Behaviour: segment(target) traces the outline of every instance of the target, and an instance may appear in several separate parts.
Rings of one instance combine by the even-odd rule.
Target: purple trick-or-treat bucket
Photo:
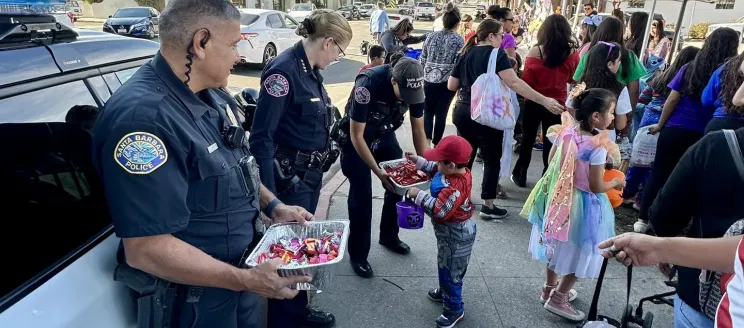
[[[398,217],[398,221],[399,227],[406,229],[422,229],[424,222],[424,213],[423,208],[414,204],[405,201],[401,201],[396,203]]]

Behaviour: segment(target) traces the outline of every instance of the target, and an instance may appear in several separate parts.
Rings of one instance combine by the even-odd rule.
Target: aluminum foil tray
[[[259,254],[268,252],[271,245],[278,242],[282,238],[321,238],[325,231],[332,232],[342,232],[338,255],[335,259],[321,264],[308,264],[304,265],[296,264],[289,264],[281,266],[278,270],[278,274],[283,277],[297,275],[308,275],[312,276],[312,281],[298,284],[292,289],[303,290],[322,290],[330,285],[334,277],[339,264],[344,258],[346,251],[349,232],[349,221],[343,220],[332,220],[330,221],[310,221],[308,227],[304,227],[296,223],[286,223],[274,224],[267,229],[263,237],[245,261],[246,266],[250,267],[254,267],[258,265],[257,261]]]
[[[429,190],[430,178],[429,180],[406,186],[401,186],[391,179],[392,184],[395,188],[395,193],[399,195],[405,195],[408,190],[413,187],[417,187],[421,190]],[[397,164],[398,163],[407,161],[407,159],[403,158],[389,161],[381,162],[379,163],[379,167],[384,170],[393,164]]]

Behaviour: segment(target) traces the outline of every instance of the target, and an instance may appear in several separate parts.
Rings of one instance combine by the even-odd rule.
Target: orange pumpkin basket
[[[622,191],[614,189],[607,191],[606,193],[608,197],[613,208],[617,208],[622,204],[623,200],[622,195]],[[616,178],[621,180],[625,180],[625,174],[618,170],[614,169],[605,170],[604,177],[604,181],[607,182],[611,181]]]

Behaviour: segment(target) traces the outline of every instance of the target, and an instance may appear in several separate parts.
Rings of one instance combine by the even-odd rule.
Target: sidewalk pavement
[[[335,315],[337,319],[336,328],[350,328],[403,327],[408,328],[435,327],[435,320],[441,312],[441,304],[431,302],[426,294],[429,289],[437,286],[436,240],[429,219],[422,230],[401,230],[400,238],[411,246],[411,254],[403,256],[389,252],[378,244],[379,224],[383,201],[383,188],[373,175],[373,220],[372,243],[369,261],[375,272],[375,278],[364,279],[355,275],[348,263],[348,253],[338,269],[334,286],[313,297],[314,305]],[[527,220],[517,215],[531,189],[517,188],[509,179],[503,179],[502,184],[510,199],[498,201],[498,206],[508,208],[509,216],[501,222],[487,222],[477,218],[478,229],[477,238],[464,283],[465,318],[457,327],[519,328],[526,327],[575,327],[575,325],[542,309],[538,299],[545,275],[545,267],[532,259],[527,249],[531,227]],[[619,319],[624,307],[626,284],[626,269],[613,260],[607,270],[599,306],[599,313]],[[663,284],[664,278],[655,267],[634,269],[630,301],[635,310],[640,298],[672,290]],[[340,173],[331,182],[341,186],[331,196],[327,219],[348,219],[347,204],[349,185]],[[673,327],[673,310],[670,306],[645,303],[644,310],[655,314],[654,327]],[[596,280],[580,280],[575,287],[579,294],[574,304],[582,311],[588,312]],[[532,187],[542,172],[542,153],[534,151],[529,172],[528,187]],[[473,202],[480,204],[480,184],[483,176],[482,165],[477,163],[473,170],[474,181]],[[399,142],[404,150],[413,151],[409,123],[397,131]],[[445,135],[456,133],[454,126],[448,126]]]

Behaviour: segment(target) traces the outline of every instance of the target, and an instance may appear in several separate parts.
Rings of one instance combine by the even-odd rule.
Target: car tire
[[[277,56],[277,51],[275,46],[271,43],[269,43],[264,50],[262,57],[263,60],[261,64],[261,67],[265,67],[268,62],[272,59]]]

